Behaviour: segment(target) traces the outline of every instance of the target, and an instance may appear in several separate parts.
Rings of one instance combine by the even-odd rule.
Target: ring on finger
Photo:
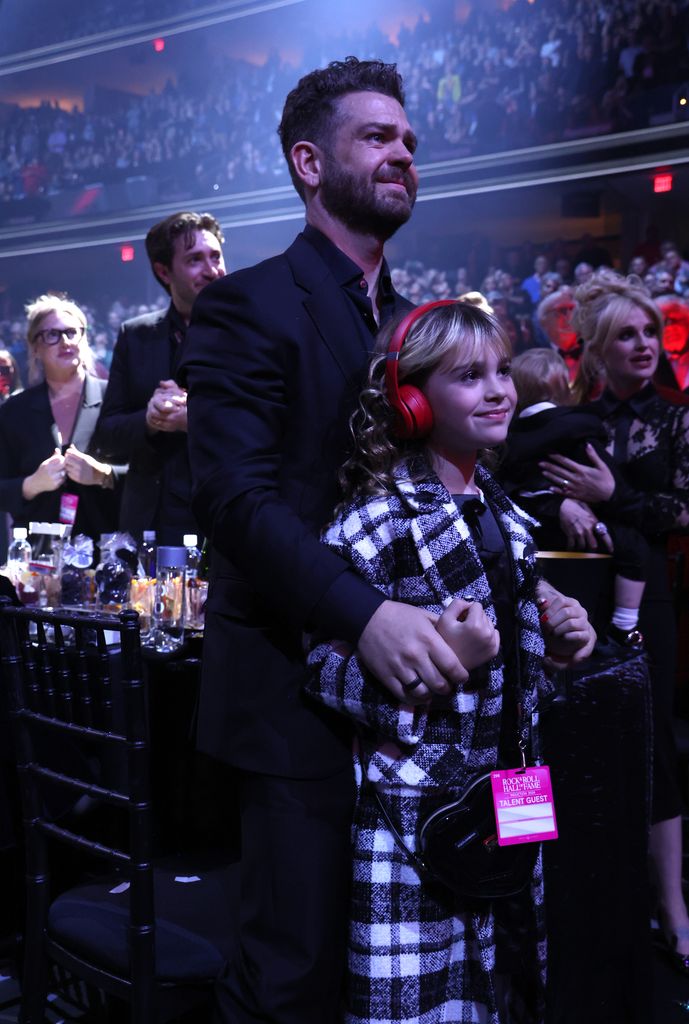
[[[569,487],[570,483],[570,481],[566,478],[562,478],[561,481],[561,486],[563,490],[565,490]]]
[[[594,525],[593,529],[594,533],[599,536],[603,536],[607,535],[609,531],[605,523],[599,521]]]
[[[401,685],[405,692],[410,693],[416,689],[420,686],[424,685],[424,682],[422,678],[417,675],[413,680],[407,683],[402,682]]]

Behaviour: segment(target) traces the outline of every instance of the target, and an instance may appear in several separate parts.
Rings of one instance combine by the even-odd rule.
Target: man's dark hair
[[[148,257],[157,280],[169,294],[170,288],[160,279],[153,266],[157,261],[170,269],[172,263],[175,242],[178,237],[183,236],[185,249],[192,246],[196,232],[206,230],[213,234],[220,243],[225,241],[219,222],[209,213],[198,213],[190,211],[181,211],[167,217],[153,226],[146,235],[145,244]]]
[[[402,81],[395,64],[386,64],[379,60],[361,61],[352,55],[341,61],[333,61],[325,68],[316,70],[301,78],[297,85],[287,96],[278,132],[293,183],[301,198],[305,198],[304,187],[293,167],[290,152],[296,142],[306,140],[323,147],[329,144],[338,122],[337,113],[337,100],[344,95],[355,92],[375,92],[392,97],[404,107],[404,95]]]

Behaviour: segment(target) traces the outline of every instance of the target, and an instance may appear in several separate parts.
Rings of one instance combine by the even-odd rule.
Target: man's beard
[[[330,156],[326,156],[325,173],[320,184],[321,197],[325,209],[346,226],[357,233],[370,235],[381,240],[387,240],[409,219],[416,197],[415,183],[405,171],[390,172],[390,178],[396,173],[407,189],[408,202],[401,196],[389,194],[382,196],[376,192],[375,182],[355,176],[339,167]]]

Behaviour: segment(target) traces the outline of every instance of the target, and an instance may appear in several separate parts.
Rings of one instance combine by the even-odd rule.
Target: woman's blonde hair
[[[562,357],[557,352],[547,348],[534,348],[524,351],[512,360],[512,374],[518,398],[517,409],[519,411],[539,402],[550,401],[557,405],[571,404],[568,369]]]
[[[573,393],[579,401],[587,400],[605,376],[605,356],[608,345],[614,340],[629,314],[630,305],[642,310],[656,327],[658,338],[662,339],[663,323],[662,314],[641,279],[636,275],[624,276],[607,268],[601,268],[575,290],[575,308],[572,318],[572,325],[583,342],[584,346]]]
[[[43,367],[37,355],[37,337],[41,330],[41,325],[51,313],[65,313],[75,318],[83,328],[81,347],[84,365],[88,373],[93,373],[95,364],[87,339],[87,318],[79,306],[62,293],[45,293],[26,305],[27,327],[26,341],[28,350],[28,380],[30,385],[40,383],[44,378]]]
[[[346,502],[356,495],[383,495],[393,491],[395,469],[403,459],[421,455],[425,445],[425,438],[401,439],[395,433],[396,414],[388,398],[385,377],[388,350],[393,336],[405,313],[384,327],[378,334],[366,384],[360,396],[358,407],[350,418],[350,429],[354,443],[354,452],[341,468],[339,479]],[[467,368],[485,358],[486,352],[494,352],[508,361],[511,357],[511,344],[504,330],[494,317],[472,304],[459,301],[439,306],[429,303],[428,310],[420,315],[405,337],[397,363],[398,383],[422,388],[431,373],[444,364],[452,364],[460,355]],[[419,460],[418,480],[427,474],[426,460]]]

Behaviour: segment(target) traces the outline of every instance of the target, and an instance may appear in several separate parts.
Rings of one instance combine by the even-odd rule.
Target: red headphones
[[[433,414],[430,404],[420,388],[412,385],[398,385],[398,361],[403,344],[411,328],[418,319],[434,308],[450,305],[456,305],[456,300],[446,299],[426,303],[412,310],[404,317],[395,330],[389,344],[386,359],[385,380],[388,401],[396,413],[395,433],[397,437],[404,439],[420,438],[429,434],[433,426]]]

